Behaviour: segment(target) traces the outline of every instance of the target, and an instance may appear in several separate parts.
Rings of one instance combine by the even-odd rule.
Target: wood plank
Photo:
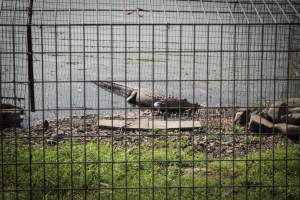
[[[165,129],[169,130],[176,129],[188,130],[196,128],[201,128],[201,125],[199,121],[185,120],[180,120],[182,121],[176,120],[171,120],[165,121],[160,119],[156,119],[152,121],[152,119],[145,118],[141,118],[139,122],[139,119],[127,119],[126,123],[125,124],[125,119],[113,119],[115,120],[109,119],[100,119],[99,122],[99,126],[103,128],[107,128],[120,129],[125,128],[129,130],[145,130],[160,129],[165,130]]]

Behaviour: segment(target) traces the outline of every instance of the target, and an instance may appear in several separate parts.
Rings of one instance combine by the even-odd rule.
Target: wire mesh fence
[[[1,199],[210,199],[295,199],[299,198],[300,169],[299,146],[300,121],[299,114],[300,102],[299,33],[300,27],[299,2],[290,0],[211,0],[189,1],[180,0],[106,1],[92,0],[86,1],[48,0],[12,1],[2,0],[0,12],[1,24],[0,66],[1,78]],[[21,121],[20,127],[15,126]]]

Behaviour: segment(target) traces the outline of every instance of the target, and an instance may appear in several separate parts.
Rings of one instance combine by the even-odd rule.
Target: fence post
[[[34,88],[34,81],[33,64],[33,60],[32,41],[32,32],[31,28],[32,22],[32,14],[33,0],[29,0],[28,12],[27,31],[27,50],[28,68],[28,85],[29,95],[30,109],[33,113],[35,110],[35,105]]]

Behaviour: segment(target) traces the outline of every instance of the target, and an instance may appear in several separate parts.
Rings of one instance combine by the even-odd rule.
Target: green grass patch
[[[84,144],[65,142],[55,146],[48,146],[36,145],[31,150],[31,162],[29,146],[18,142],[17,147],[14,140],[2,144],[1,174],[3,178],[1,182],[3,191],[1,195],[6,199],[15,199],[17,194],[20,199],[29,199],[30,194],[35,199],[57,199],[58,195],[62,199],[81,199],[86,195],[87,199],[109,199],[113,197],[117,199],[133,199],[167,199],[176,199],[180,196],[184,199],[191,199],[194,195],[194,199],[233,199],[245,199],[246,195],[250,199],[272,199],[272,195],[277,199],[299,199],[299,150],[299,145],[291,144],[286,148],[284,143],[279,143],[272,149],[262,152],[256,151],[240,158],[224,157],[220,162],[202,152],[192,153],[191,148],[179,148],[176,141],[170,141],[170,146],[153,148],[142,144],[138,146],[130,146],[126,148],[116,148],[109,144],[99,144],[95,142]],[[13,190],[19,190],[18,194]]]

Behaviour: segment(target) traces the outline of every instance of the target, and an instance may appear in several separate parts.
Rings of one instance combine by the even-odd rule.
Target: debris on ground
[[[201,122],[201,127],[190,130],[166,130],[162,129],[142,130],[129,130],[122,128],[118,129],[104,128],[99,126],[99,117],[78,117],[68,118],[56,121],[47,120],[47,123],[41,122],[37,125],[28,129],[29,128],[6,129],[2,131],[2,138],[18,137],[23,143],[31,144],[32,148],[36,145],[58,145],[63,142],[73,141],[83,144],[92,141],[102,144],[112,144],[115,149],[124,149],[125,147],[136,146],[140,144],[155,148],[167,148],[171,145],[175,145],[179,149],[184,149],[191,152],[204,152],[216,158],[220,158],[224,156],[238,156],[247,154],[254,151],[260,151],[271,148],[283,139],[280,135],[254,135],[246,128],[234,124],[233,112],[230,110],[226,111],[220,110],[206,110],[204,109],[199,111],[197,121]],[[113,119],[124,119],[124,116],[114,116]]]
[[[300,98],[294,97],[295,98],[290,98],[286,101],[277,101],[270,105],[264,108],[260,108],[260,110],[252,110],[248,118],[248,109],[241,111],[236,112],[234,122],[241,125],[246,126],[251,132],[260,134],[271,135],[277,134],[285,136],[289,138],[294,141],[299,143],[300,127]]]

